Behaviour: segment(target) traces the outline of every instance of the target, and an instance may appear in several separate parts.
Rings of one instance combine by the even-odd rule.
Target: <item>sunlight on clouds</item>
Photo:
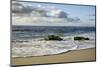
[[[49,4],[39,3],[23,2],[12,2],[12,24],[15,25],[39,25],[54,26],[95,26],[95,10],[94,8],[96,7],[91,7],[91,9],[90,11],[90,7],[86,6],[77,6],[69,5],[65,5],[61,6],[63,5]],[[70,12],[71,14],[68,13]],[[65,9],[66,8],[68,9]],[[89,16],[86,16],[87,15]]]
[[[12,19],[13,25],[18,25],[22,24],[25,25],[29,23],[29,25],[34,25],[38,23],[42,24],[43,23],[47,24],[46,23],[48,24],[49,22],[51,24],[52,23],[56,24],[54,23],[65,23],[66,19],[54,18],[56,19],[44,17],[13,17]]]

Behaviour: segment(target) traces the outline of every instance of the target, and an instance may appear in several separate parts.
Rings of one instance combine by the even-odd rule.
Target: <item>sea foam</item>
[[[50,55],[57,54],[69,51],[70,50],[79,50],[83,49],[94,48],[95,46],[95,41],[94,40],[82,41],[74,41],[70,38],[67,38],[65,37],[64,41],[52,41],[38,40],[29,40],[31,41],[24,43],[26,42],[21,43],[23,42],[19,43],[14,44],[16,43],[12,43],[12,56],[15,57],[22,57],[35,56],[39,56]]]

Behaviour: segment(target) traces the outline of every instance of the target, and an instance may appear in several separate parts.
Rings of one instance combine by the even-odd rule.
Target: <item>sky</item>
[[[12,2],[12,24],[15,25],[26,25],[41,26],[95,26],[95,6],[91,5],[93,6],[80,5],[66,4],[62,4],[46,3],[30,2],[18,2],[19,1],[15,2],[16,1]],[[46,11],[47,12],[43,12],[46,14],[40,14],[42,13],[38,11],[40,10],[36,11],[39,13],[33,13],[36,8],[38,8],[38,9]],[[17,3],[17,6],[16,4]]]

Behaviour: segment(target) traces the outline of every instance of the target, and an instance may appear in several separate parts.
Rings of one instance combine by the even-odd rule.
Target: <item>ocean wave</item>
[[[12,43],[12,57],[22,57],[35,56],[39,56],[50,55],[57,54],[69,51],[70,50],[79,50],[83,49],[94,48],[95,46],[95,40],[80,41],[74,41],[73,42],[72,37],[64,37],[64,40],[62,41],[49,41],[41,40],[41,38],[39,39],[35,39],[37,40],[33,39],[27,41],[21,42],[16,42],[16,41]]]

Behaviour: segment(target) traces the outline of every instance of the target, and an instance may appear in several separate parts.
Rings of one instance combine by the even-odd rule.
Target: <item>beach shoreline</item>
[[[71,51],[58,54],[45,56],[37,56],[25,57],[21,57],[13,58],[12,56],[11,61],[11,65],[15,65],[13,66],[17,65],[19,66],[22,65],[32,65],[45,64],[49,64],[54,63],[52,64],[57,63],[62,63],[77,62],[82,62],[86,61],[84,62],[89,61],[95,61],[96,59],[96,48],[91,48],[87,49],[84,49]]]

